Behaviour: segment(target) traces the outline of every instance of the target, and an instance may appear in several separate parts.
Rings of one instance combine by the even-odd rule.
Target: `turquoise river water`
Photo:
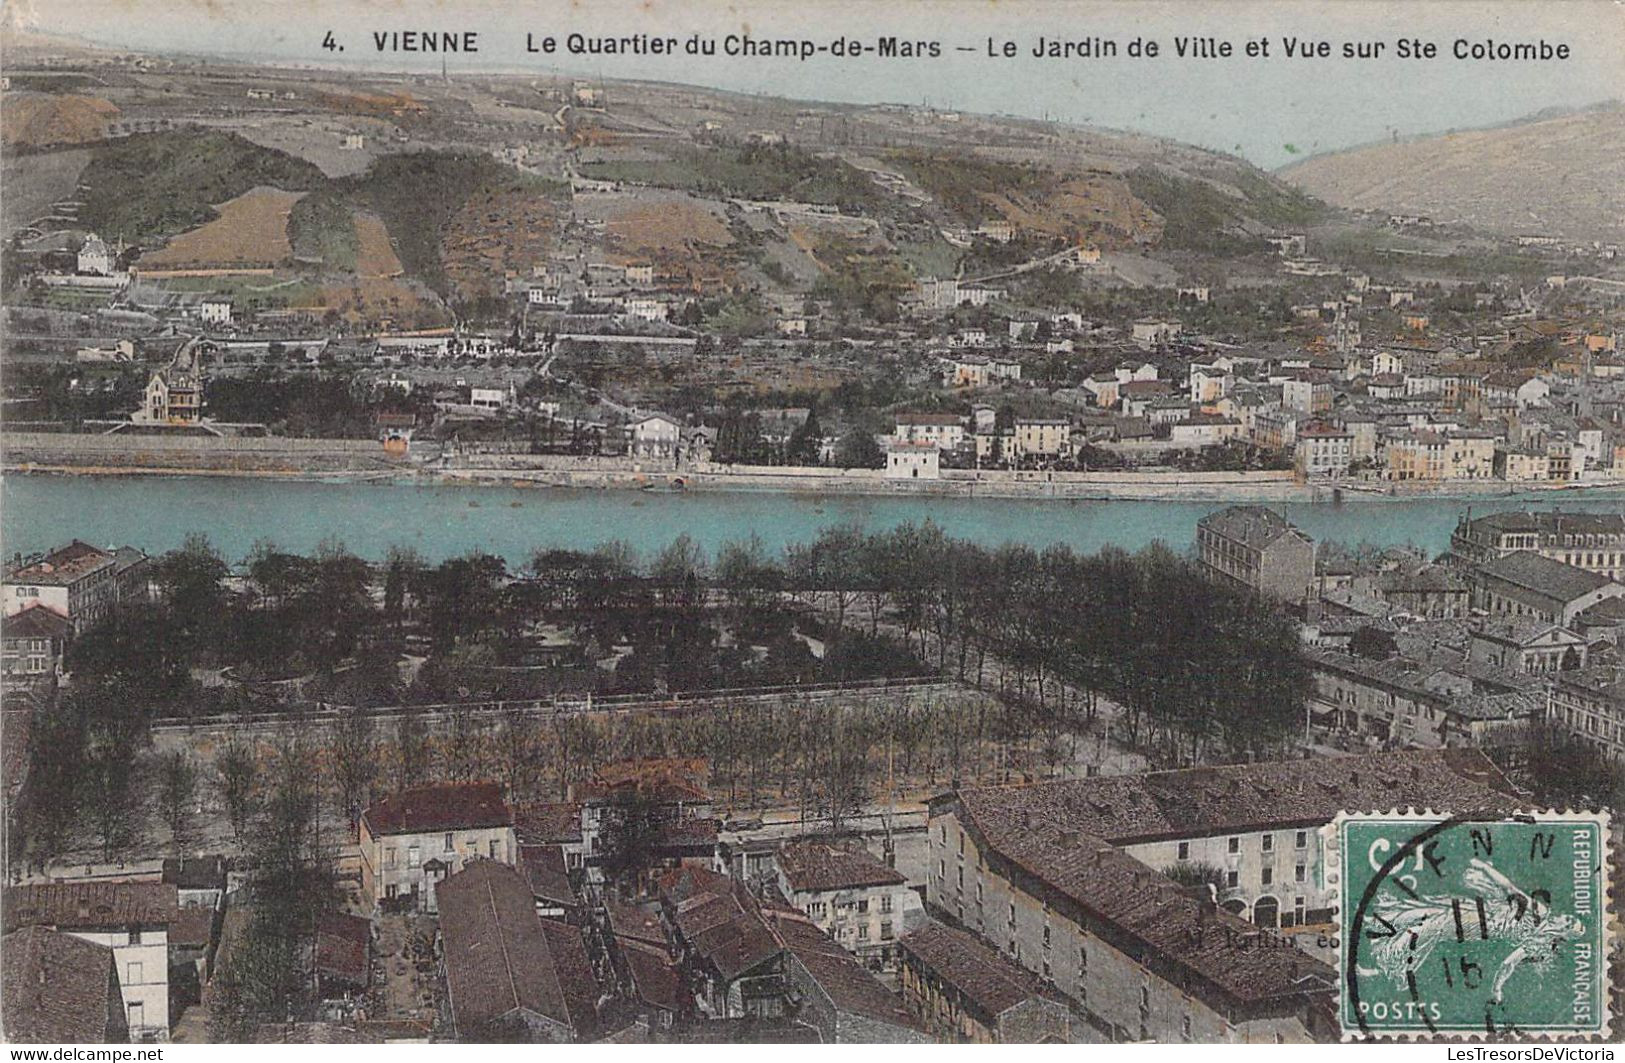
[[[1014,540],[1038,546],[1062,542],[1087,553],[1110,543],[1131,549],[1158,539],[1181,551],[1191,543],[1197,518],[1225,503],[1203,501],[1049,501],[713,492],[654,494],[631,491],[329,483],[201,477],[107,477],[12,474],[0,481],[0,544],[5,556],[42,550],[75,537],[99,545],[128,543],[156,553],[176,547],[189,532],[203,532],[233,562],[245,556],[257,540],[266,539],[289,551],[306,552],[331,535],[362,557],[378,559],[393,545],[411,545],[432,561],[478,549],[497,554],[518,566],[539,546],[588,547],[619,538],[646,555],[685,532],[712,553],[723,542],[757,533],[771,550],[812,538],[820,528],[849,520],[875,530],[931,519],[949,534],[990,544]],[[1470,504],[1475,513],[1534,505],[1580,511],[1625,509],[1625,494],[1539,495],[1460,498],[1348,499],[1340,503],[1290,503],[1274,507],[1315,538],[1389,545],[1414,544],[1436,554],[1446,548],[1451,530]]]

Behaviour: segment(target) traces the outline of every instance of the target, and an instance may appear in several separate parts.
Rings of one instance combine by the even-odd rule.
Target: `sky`
[[[423,0],[11,0],[8,17],[22,29],[73,36],[107,47],[370,70],[440,71],[441,56],[376,52],[371,34],[396,30],[478,32],[480,52],[447,58],[449,72],[496,71],[651,79],[833,102],[929,104],[938,108],[1041,118],[1146,132],[1236,154],[1269,169],[1309,154],[1391,138],[1501,123],[1544,110],[1625,98],[1625,3],[1614,0],[1456,2],[1452,0],[1293,0],[1147,2],[1098,0],[784,0],[687,3],[670,0],[560,0],[550,3]],[[943,53],[936,58],[760,57],[565,54],[570,33],[603,38],[643,33],[686,41],[694,33],[720,42],[728,33],[826,44],[838,37],[872,43],[882,36],[937,41]],[[1567,44],[1568,60],[1493,61],[1453,58],[1456,40]],[[1111,38],[1120,48],[1116,58],[1038,59],[1030,54],[1039,39]],[[1174,38],[1209,36],[1231,42],[1235,55],[1216,59],[1178,58]],[[1333,58],[1290,58],[1283,53],[1286,37],[1331,44]],[[1433,43],[1440,53],[1433,59],[1398,58],[1401,39]],[[1376,59],[1344,59],[1342,46],[1382,41],[1385,53]],[[1162,52],[1153,59],[1123,54],[1134,37],[1158,42]],[[533,43],[552,36],[561,50],[550,55],[526,52],[527,34]],[[1245,55],[1249,40],[1268,41],[1269,57]],[[996,52],[1016,44],[1015,58],[987,55],[990,40]],[[322,48],[330,33],[343,52]]]

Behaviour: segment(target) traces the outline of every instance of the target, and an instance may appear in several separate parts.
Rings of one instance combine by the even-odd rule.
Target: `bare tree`
[[[255,811],[255,787],[259,768],[252,747],[237,736],[231,736],[224,741],[216,757],[215,765],[223,801],[234,838],[242,844]]]
[[[176,750],[163,756],[159,762],[159,802],[164,819],[170,830],[173,843],[179,853],[196,798],[197,780],[197,768],[190,755],[185,750]]]
[[[372,715],[367,708],[358,705],[344,708],[335,725],[332,746],[336,782],[340,804],[350,826],[357,824],[361,810],[369,799],[377,773],[377,754]]]

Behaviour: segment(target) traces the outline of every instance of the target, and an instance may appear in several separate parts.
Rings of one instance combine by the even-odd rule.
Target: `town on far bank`
[[[77,542],[8,564],[3,581],[8,963],[91,972],[72,1025],[22,1027],[86,1040],[635,1041],[1336,1041],[1336,897],[1323,830],[1340,811],[1418,807],[1445,813],[1614,804],[1625,787],[1625,515],[1541,509],[1463,515],[1444,554],[1313,540],[1271,507],[1237,504],[1200,517],[1190,552],[992,548],[950,538],[930,524],[877,531],[839,525],[774,557],[748,537],[708,555],[684,535],[648,558],[612,542],[588,551],[541,547],[521,566],[478,552],[432,565],[407,547],[368,563],[332,540],[307,557],[264,544],[229,561],[200,535],[162,556]]]
[[[951,493],[1050,484],[1058,494],[1113,483],[1170,487],[1210,480],[1268,491],[1320,483],[1378,492],[1624,483],[1625,281],[1615,223],[1576,192],[1546,227],[1494,218],[1334,207],[1233,157],[1073,127],[888,105],[854,109],[759,99],[751,106],[702,88],[492,77],[303,80],[273,71],[55,53],[11,77],[11,97],[36,118],[17,166],[34,176],[8,220],[5,463],[10,469],[415,474],[559,484],[770,487]],[[91,70],[112,112],[85,103]],[[1092,164],[1104,144],[1118,155],[1112,168]]]

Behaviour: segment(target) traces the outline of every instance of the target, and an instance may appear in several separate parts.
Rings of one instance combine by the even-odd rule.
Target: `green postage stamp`
[[[1344,1039],[1456,1037],[1597,1037],[1608,1033],[1609,829],[1607,813],[1538,812],[1444,817],[1423,813],[1343,814],[1328,828],[1332,853],[1327,880],[1339,903],[1340,990],[1339,1013]]]

